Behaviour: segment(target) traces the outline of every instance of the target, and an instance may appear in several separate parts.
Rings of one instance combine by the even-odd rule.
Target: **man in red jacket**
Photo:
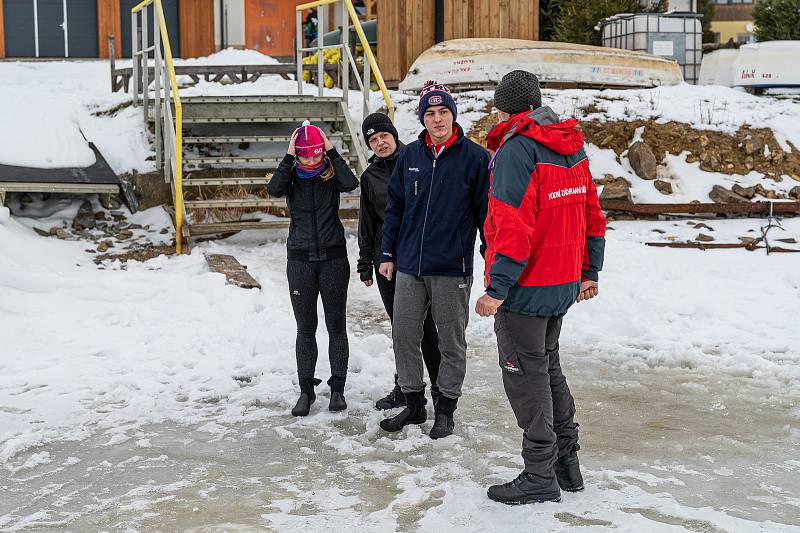
[[[574,119],[561,121],[550,108],[541,106],[541,94],[535,74],[515,70],[503,77],[494,94],[501,121],[489,135],[489,148],[496,152],[490,164],[491,182],[485,232],[487,242],[485,278],[486,292],[478,301],[476,311],[482,316],[495,316],[495,329],[505,390],[523,435],[522,454],[526,469],[510,483],[489,487],[488,496],[493,500],[509,504],[560,500],[560,490],[577,491],[584,489],[577,456],[579,446],[574,401],[560,367],[558,345],[562,319],[572,303],[598,295],[598,274],[603,264],[605,223],[583,146],[583,138]]]

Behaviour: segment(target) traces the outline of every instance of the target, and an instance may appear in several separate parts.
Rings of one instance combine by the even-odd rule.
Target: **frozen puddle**
[[[501,389],[494,351],[485,347],[471,354],[467,393],[457,412],[457,436],[433,443],[417,426],[389,437],[376,428],[380,415],[355,393],[348,414],[328,414],[326,393],[321,394],[309,418],[296,420],[281,406],[259,406],[269,412],[267,422],[221,425],[216,423],[188,426],[165,424],[140,428],[121,440],[98,435],[80,443],[60,442],[21,454],[1,475],[0,529],[45,530],[342,531],[356,527],[364,531],[506,531],[520,526],[544,530],[691,531],[800,530],[800,465],[797,398],[735,377],[716,377],[684,369],[621,370],[586,357],[565,354],[564,359],[579,408],[587,491],[563,496],[562,503],[508,508],[485,499],[486,485],[515,476],[521,463],[517,450],[520,437]]]

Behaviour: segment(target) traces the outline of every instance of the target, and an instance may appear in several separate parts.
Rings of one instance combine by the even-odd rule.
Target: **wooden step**
[[[285,199],[279,198],[256,198],[251,199],[218,199],[196,200],[185,200],[184,205],[186,209],[213,209],[236,208],[259,208],[282,207],[286,207],[286,203]]]
[[[223,135],[219,136],[187,136],[183,137],[183,144],[211,144],[240,143],[259,143],[282,142],[288,143],[291,138],[291,134],[283,135],[265,135],[243,136],[230,135],[230,136]],[[326,136],[330,139],[348,139],[351,137],[339,131],[335,133],[327,133]]]
[[[323,116],[289,116],[267,117],[183,117],[183,124],[232,124],[255,123],[290,123],[294,122],[300,124],[306,120],[318,123],[334,123],[343,121],[343,117],[336,115],[327,115]]]
[[[246,186],[259,185],[266,186],[270,179],[269,177],[264,176],[260,177],[250,177],[228,178],[185,178],[181,181],[184,187],[197,186],[215,187],[224,186]]]
[[[283,159],[285,154],[277,156],[255,157],[225,156],[185,156],[183,161],[187,164],[203,165],[220,164],[239,164],[250,163],[269,164],[278,165]],[[341,155],[344,160],[350,163],[357,163],[359,157],[354,154],[345,153]]]
[[[257,230],[280,229],[288,228],[289,224],[289,219],[284,219],[265,221],[243,221],[219,223],[199,224],[193,224],[188,226],[189,235],[193,236],[214,235],[228,233],[233,233],[245,230]]]
[[[184,205],[186,209],[214,209],[237,208],[283,208],[287,207],[286,198],[249,198],[247,199],[216,199],[194,200],[185,200]],[[351,194],[349,195],[342,195],[340,198],[340,209],[357,209],[360,204],[360,196]]]

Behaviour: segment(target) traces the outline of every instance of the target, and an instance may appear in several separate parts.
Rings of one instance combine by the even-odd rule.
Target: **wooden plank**
[[[206,254],[205,257],[210,268],[215,272],[224,274],[228,282],[242,288],[252,289],[253,288],[261,289],[261,285],[246,271],[247,267],[239,263],[237,259],[231,255],[213,254]]]
[[[3,0],[0,0],[0,58],[5,58],[5,45],[4,24],[4,15]]]
[[[180,27],[179,34],[181,55],[185,58],[206,56],[215,52],[214,26],[214,0],[182,0],[179,4],[180,20]]]
[[[114,36],[115,50],[115,58],[121,58],[122,45],[121,40],[121,29],[120,2],[116,0],[98,0],[97,5],[98,51],[98,58],[109,58],[109,39],[112,34]]]

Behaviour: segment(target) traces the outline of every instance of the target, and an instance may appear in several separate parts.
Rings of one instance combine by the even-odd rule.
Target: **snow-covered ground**
[[[389,328],[376,291],[351,278],[348,328],[352,347],[346,413],[328,414],[324,387],[310,417],[298,420],[288,414],[297,394],[294,355],[294,325],[285,276],[285,235],[281,232],[255,232],[197,245],[191,255],[96,266],[85,242],[42,238],[32,230],[71,221],[80,202],[63,200],[29,218],[0,214],[0,530],[206,530],[520,531],[791,531],[800,529],[800,354],[797,318],[800,314],[799,255],[741,250],[688,250],[646,247],[643,243],[693,240],[701,231],[721,243],[759,235],[765,220],[686,219],[611,223],[599,298],[572,308],[562,335],[562,356],[578,405],[587,491],[565,495],[561,503],[508,509],[485,498],[486,485],[513,478],[522,465],[518,452],[520,434],[503,394],[490,320],[472,315],[468,333],[470,348],[465,396],[456,414],[456,436],[435,443],[415,426],[393,436],[381,433],[372,403],[386,392],[394,372]],[[14,101],[16,114],[60,93],[58,112],[15,122],[18,132],[0,125],[0,162],[30,161],[38,155],[26,142],[50,135],[52,166],[78,157],[75,126],[99,146],[116,170],[147,169],[149,151],[140,110],[124,108],[109,116],[91,114],[125,103],[125,95],[109,94],[106,63],[0,63],[0,108]],[[234,254],[262,285],[261,291],[238,289],[208,269],[202,254],[209,252]],[[774,118],[776,131],[798,146],[794,102],[765,98],[760,113]],[[401,138],[410,139],[417,131],[416,98],[394,93]],[[485,94],[458,95],[463,127],[484,116]],[[129,216],[128,222],[149,226],[156,241],[170,222],[159,208]],[[660,88],[666,114],[672,98],[707,98],[706,88]],[[292,91],[292,82],[261,80],[236,91]],[[800,218],[769,231],[770,239],[800,239]],[[571,93],[546,91],[557,111],[569,115]],[[645,110],[651,105],[645,91],[631,91],[629,107]],[[326,334],[321,327],[319,377],[327,379]],[[190,90],[205,94],[222,89],[217,84],[201,84]],[[740,109],[757,97],[734,91]],[[351,234],[347,245],[354,266],[357,243]],[[731,113],[731,127],[745,120]]]

